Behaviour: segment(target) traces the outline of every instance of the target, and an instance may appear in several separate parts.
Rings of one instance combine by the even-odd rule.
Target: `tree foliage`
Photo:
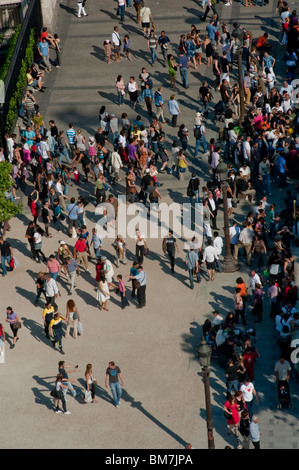
[[[12,171],[12,166],[9,162],[5,161],[6,162],[0,162],[0,222],[4,222],[5,220],[9,220],[16,215],[22,213],[23,209],[23,203],[16,203],[6,198],[5,193],[11,189],[13,185],[12,181],[10,176]]]

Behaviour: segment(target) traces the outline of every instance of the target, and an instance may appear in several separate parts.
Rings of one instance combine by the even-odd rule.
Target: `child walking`
[[[104,45],[104,51],[107,61],[108,66],[110,63],[111,65],[111,58],[112,48],[111,41],[109,40],[105,40]]]

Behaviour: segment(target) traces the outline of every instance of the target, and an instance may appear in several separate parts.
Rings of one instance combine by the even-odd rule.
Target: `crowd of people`
[[[212,69],[215,81],[204,80],[199,87],[199,100],[192,131],[183,123],[178,125],[181,110],[175,92],[165,104],[163,88],[144,67],[126,81],[121,73],[115,78],[118,107],[131,105],[137,114],[135,120],[130,120],[126,111],[117,116],[102,106],[99,112],[99,127],[95,135],[87,136],[71,122],[66,130],[59,130],[53,119],[46,123],[34,96],[36,91],[43,92],[47,73],[51,71],[49,56],[50,44],[56,53],[56,67],[60,67],[60,41],[57,35],[52,36],[44,27],[37,50],[39,59],[27,72],[28,88],[23,102],[24,126],[19,133],[6,133],[6,146],[1,155],[1,161],[7,160],[12,164],[11,189],[5,196],[14,202],[18,197],[16,191],[25,191],[33,183],[28,200],[32,220],[28,224],[25,234],[34,262],[46,264],[36,280],[36,308],[43,294],[46,302],[41,315],[46,337],[62,355],[63,322],[67,323],[65,337],[71,333],[76,340],[82,327],[80,315],[75,302],[76,283],[83,268],[89,280],[91,260],[95,260],[96,299],[101,310],[108,311],[112,292],[121,299],[119,305],[123,310],[130,306],[127,284],[131,283],[131,299],[138,298],[138,308],[145,308],[147,276],[143,266],[148,251],[147,240],[137,227],[135,236],[136,256],[125,277],[113,271],[122,263],[127,264],[126,239],[119,233],[113,244],[115,255],[109,259],[101,253],[104,243],[96,228],[89,229],[84,209],[92,202],[102,207],[106,230],[115,226],[118,215],[117,194],[125,193],[127,204],[140,200],[149,210],[161,201],[159,174],[168,174],[181,181],[187,173],[190,162],[200,156],[207,165],[206,182],[202,189],[195,169],[186,185],[187,201],[203,202],[204,245],[200,245],[193,239],[185,259],[191,289],[207,273],[209,282],[214,280],[216,271],[221,273],[223,243],[217,223],[218,210],[223,203],[223,189],[216,169],[222,160],[227,161],[227,209],[230,217],[241,198],[245,199],[251,208],[241,224],[234,220],[229,229],[231,253],[236,261],[244,253],[248,267],[254,264],[247,282],[238,276],[231,304],[231,311],[224,317],[216,310],[212,321],[207,320],[203,327],[204,336],[225,372],[227,384],[227,400],[224,405],[229,433],[233,431],[237,438],[239,447],[248,448],[251,439],[255,448],[259,448],[258,418],[253,415],[253,397],[258,398],[254,386],[254,363],[259,357],[255,331],[247,325],[250,311],[258,324],[265,313],[264,293],[269,297],[270,311],[281,352],[281,361],[290,362],[292,338],[298,328],[297,291],[292,249],[298,237],[297,230],[298,211],[296,190],[291,182],[298,179],[299,136],[299,117],[296,105],[298,94],[292,84],[298,70],[299,30],[297,13],[283,0],[277,2],[277,11],[282,30],[281,40],[285,67],[282,83],[276,76],[277,58],[267,32],[255,40],[245,26],[234,23],[231,32],[228,25],[221,23],[213,0],[203,1],[204,12],[200,29],[194,25],[177,39],[177,57],[169,52],[170,39],[164,30],[157,36],[152,11],[139,0],[134,0],[138,23],[142,27],[152,68],[159,59],[168,70],[170,90],[178,90],[177,75],[185,89],[189,88],[188,72],[205,64]],[[122,40],[126,59],[133,61],[129,35],[121,38],[119,28],[115,26],[110,40],[103,43],[107,64],[120,61]],[[13,247],[3,238],[11,228],[8,220],[4,222],[0,241],[1,259],[3,276],[7,275],[7,263],[12,269]],[[175,273],[175,254],[180,250],[172,229],[163,241],[162,251],[169,257],[171,270]],[[53,237],[52,230],[74,239],[74,247],[61,239],[55,254],[44,254],[44,240]],[[64,317],[58,312],[57,299],[60,293],[59,281],[63,276],[68,284],[69,299]],[[65,392],[70,386],[64,372],[58,371],[55,400],[60,400],[66,414]],[[18,340],[19,316],[8,306],[7,318],[13,333],[12,349]],[[220,124],[219,136],[207,140],[208,119],[218,120]],[[91,401],[95,401],[94,380],[90,363],[86,370],[86,390],[91,392]],[[242,50],[242,90],[234,81],[238,52]],[[123,22],[128,2],[118,0],[118,13]],[[119,406],[120,391],[111,386],[115,406]],[[166,136],[170,125],[178,135],[170,143]],[[271,198],[279,192],[284,208],[278,207]],[[79,197],[69,196],[71,186],[76,189]],[[279,372],[278,382],[291,378]],[[87,16],[81,4],[77,15]],[[143,105],[149,117],[142,119]],[[81,195],[87,186],[90,197]],[[213,15],[206,26],[205,22],[209,13]]]

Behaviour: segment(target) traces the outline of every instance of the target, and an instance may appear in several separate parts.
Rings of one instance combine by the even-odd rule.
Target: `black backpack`
[[[194,136],[196,139],[200,139],[202,137],[201,126],[195,126],[194,131]]]

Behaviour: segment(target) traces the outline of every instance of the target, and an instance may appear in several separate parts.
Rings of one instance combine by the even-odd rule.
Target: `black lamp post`
[[[204,382],[206,409],[207,436],[208,438],[208,449],[215,449],[215,446],[213,434],[213,422],[211,402],[210,391],[210,383],[209,379],[210,375],[209,364],[210,366],[211,353],[211,349],[206,343],[205,339],[203,337],[201,343],[197,350],[197,352],[199,357],[199,361],[202,368],[202,374]]]
[[[228,168],[226,164],[221,160],[216,170],[220,180],[221,187],[223,198],[224,223],[225,245],[225,253],[224,258],[222,262],[222,268],[224,273],[232,273],[239,270],[239,264],[233,257],[231,253],[231,249],[229,229],[228,204],[227,206],[227,190],[228,184],[227,180],[228,176]]]

